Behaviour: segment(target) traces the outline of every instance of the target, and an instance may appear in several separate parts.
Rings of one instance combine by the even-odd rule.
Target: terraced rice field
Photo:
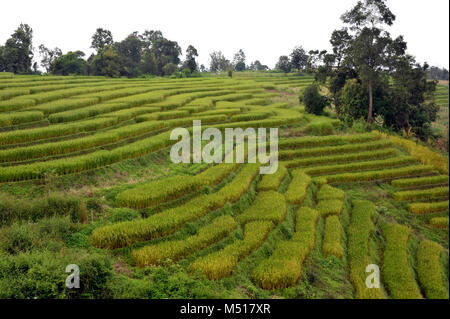
[[[102,205],[87,205],[90,213],[78,234],[82,247],[113,255],[125,262],[131,272],[147,267],[150,274],[160,267],[179,265],[188,276],[205,280],[236,297],[343,298],[448,298],[448,236],[449,192],[448,159],[414,143],[376,132],[360,133],[344,133],[335,119],[306,115],[289,89],[300,91],[313,81],[311,77],[262,76],[249,78],[139,79],[109,79],[90,77],[17,77],[0,79],[0,192],[29,200],[37,194],[46,197],[44,191],[74,194],[89,204],[94,199]],[[171,128],[192,127],[192,120],[201,120],[203,128],[252,127],[280,127],[279,153],[280,165],[276,174],[260,176],[258,164],[169,164],[168,150],[176,141],[169,139]],[[380,289],[366,288],[366,266],[377,263],[382,271]],[[31,215],[22,217],[1,209],[0,221],[4,227],[20,219],[36,219]],[[324,123],[332,129],[326,136],[312,136],[323,132],[314,128]]]

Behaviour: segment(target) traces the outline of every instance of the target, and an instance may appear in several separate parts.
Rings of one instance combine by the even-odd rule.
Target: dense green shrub
[[[43,298],[101,298],[108,297],[108,292],[105,288],[106,284],[111,278],[113,273],[112,269],[111,260],[107,257],[94,253],[90,253],[80,252],[73,250],[56,253],[45,250],[43,251],[37,251],[21,253],[14,256],[3,256],[0,259],[0,298],[24,298],[28,299]],[[65,287],[65,280],[68,275],[65,271],[67,265],[74,264],[79,265],[80,271],[80,289],[74,289],[70,290]]]
[[[306,112],[313,114],[320,115],[323,113],[324,108],[330,104],[329,99],[325,96],[321,95],[319,91],[319,87],[317,84],[313,84],[305,89],[303,93],[300,97],[300,103],[304,103]]]

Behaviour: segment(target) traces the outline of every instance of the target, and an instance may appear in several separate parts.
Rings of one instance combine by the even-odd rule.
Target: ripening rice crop
[[[294,159],[281,162],[288,168],[300,167],[317,166],[323,164],[327,164],[332,163],[337,164],[342,163],[340,164],[356,161],[387,158],[397,154],[397,150],[393,148],[383,149],[374,151],[351,153],[349,154],[324,156],[316,157],[316,156],[304,158]]]
[[[319,201],[335,199],[338,200],[344,200],[345,196],[345,192],[340,189],[333,187],[329,185],[323,185],[320,189],[317,195],[317,200]]]
[[[381,169],[390,167],[394,167],[403,166],[409,164],[417,163],[417,159],[412,156],[399,156],[399,157],[380,160],[376,160],[344,164],[320,166],[304,168],[305,173],[309,175],[321,175],[333,173],[346,172],[352,172],[361,171],[369,169]]]
[[[344,145],[332,146],[317,147],[309,148],[302,148],[294,150],[281,150],[279,153],[279,158],[283,160],[295,158],[330,155],[359,152],[373,150],[377,150],[385,148],[391,147],[393,143],[387,140],[377,140],[377,141]]]
[[[259,171],[258,165],[252,164],[246,164],[239,172],[234,179],[216,193],[205,195],[201,195],[191,200],[180,206],[163,211],[147,218],[133,221],[122,222],[101,227],[94,230],[91,236],[91,240],[94,246],[101,248],[117,248],[127,246],[137,242],[140,242],[164,236],[172,233],[187,222],[194,220],[222,207],[228,202],[236,202],[248,189],[252,181]]]
[[[306,207],[301,207],[296,214],[296,230],[290,241],[283,241],[279,242],[273,254],[256,267],[253,273],[253,279],[261,288],[268,289],[285,288],[296,284],[301,274],[301,267],[305,259],[314,246],[316,223],[318,216],[317,211]]]
[[[197,234],[180,240],[166,241],[153,245],[149,245],[132,251],[132,258],[136,265],[141,267],[155,265],[160,265],[169,260],[174,262],[198,250],[202,249],[223,238],[238,226],[236,222],[230,215],[226,215],[217,218],[207,225],[199,229]]]
[[[430,220],[430,225],[435,228],[444,229],[448,229],[449,225],[449,217],[447,216],[445,217],[435,217]]]
[[[393,142],[397,145],[402,147],[406,149],[409,153],[417,158],[425,165],[430,165],[434,167],[442,173],[448,175],[449,173],[449,160],[443,156],[433,151],[426,147],[409,140],[395,136],[387,136],[388,139]]]
[[[393,197],[396,201],[403,201],[424,200],[431,200],[444,197],[448,198],[449,192],[449,187],[438,187],[436,188],[417,190],[394,192]]]
[[[119,193],[116,197],[116,204],[119,206],[124,206],[132,208],[143,208],[158,204],[162,202],[166,202],[175,198],[180,197],[189,192],[193,191],[201,186],[195,178],[191,176],[175,176],[167,178],[143,184]]]
[[[278,189],[281,183],[286,176],[288,171],[287,172],[287,168],[283,165],[279,165],[277,170],[274,174],[270,174],[264,175],[261,181],[260,182],[257,186],[258,191],[278,190],[276,189]]]
[[[439,244],[425,239],[421,241],[417,251],[417,272],[419,281],[425,293],[425,296],[430,299],[449,299],[449,294],[444,285],[444,280],[440,262],[440,259],[442,248]]]
[[[372,221],[372,216],[376,213],[375,205],[368,201],[356,200],[352,202],[353,206],[351,217],[351,222],[347,230],[347,236],[348,240],[347,244],[348,248],[348,258],[350,270],[350,279],[355,289],[357,299],[380,299],[385,298],[383,291],[379,288],[368,288],[366,285],[366,279],[368,275],[366,272],[366,267],[372,263],[371,261],[369,249],[369,243],[370,237],[374,230],[374,225]]]
[[[391,296],[395,299],[423,299],[419,288],[416,282],[411,268],[408,261],[407,250],[407,244],[411,231],[408,227],[393,223],[384,224],[383,231],[386,241],[384,253],[384,263],[382,267],[385,282]]]
[[[321,216],[326,217],[332,215],[340,215],[343,208],[345,195],[343,191],[328,185],[323,185],[320,190],[318,194],[318,203],[316,208],[319,212]]]
[[[270,221],[275,225],[281,222],[284,218],[286,214],[286,203],[285,199],[283,195],[274,191],[267,191],[258,193],[255,199],[253,204],[240,215],[236,218],[243,224],[254,221]]]
[[[432,173],[434,170],[434,166],[424,165],[412,165],[414,166],[409,166],[391,169],[380,170],[359,172],[353,173],[345,173],[329,175],[326,175],[327,180],[329,183],[342,182],[354,182],[373,181],[389,179],[408,176],[412,175],[416,175]]]
[[[422,203],[412,203],[408,205],[408,208],[411,213],[416,214],[426,214],[440,212],[449,210],[449,201],[440,201],[442,202]]]
[[[341,244],[341,236],[342,228],[338,216],[331,216],[326,218],[325,225],[325,230],[323,242],[322,252],[325,257],[335,256],[335,257],[340,259],[344,252],[344,250]]]
[[[273,223],[269,221],[254,221],[245,224],[244,237],[242,240],[237,240],[233,243],[218,251],[197,259],[190,266],[190,270],[199,270],[211,280],[215,280],[223,278],[231,274],[238,261],[259,247],[265,239],[268,234],[274,227]]]
[[[315,147],[332,146],[348,144],[360,143],[379,140],[381,135],[373,133],[367,133],[365,134],[359,134],[342,136],[338,135],[322,136],[316,136],[292,138],[284,139],[279,142],[279,148],[282,149],[297,148],[295,149],[310,147]]]
[[[417,178],[412,178],[393,180],[391,184],[395,187],[398,188],[415,188],[423,186],[436,185],[448,185],[449,183],[449,176],[447,175],[437,175],[435,176],[429,176]]]
[[[306,196],[306,192],[311,182],[311,178],[307,175],[301,170],[293,170],[292,173],[292,179],[290,184],[285,194],[286,199],[288,203],[293,204],[301,204]]]

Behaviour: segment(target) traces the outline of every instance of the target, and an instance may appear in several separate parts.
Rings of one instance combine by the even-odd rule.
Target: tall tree
[[[184,67],[189,69],[192,72],[196,71],[198,68],[197,63],[195,59],[198,55],[198,53],[196,49],[191,45],[189,45],[186,51],[186,59],[184,63]]]
[[[33,48],[32,43],[33,31],[31,27],[27,24],[20,24],[20,25],[6,42],[3,48],[3,60],[5,72],[6,71],[17,73],[27,73],[31,72],[32,61],[33,57]]]
[[[122,62],[123,68],[123,75],[130,76],[137,76],[139,73],[139,63],[140,65],[143,49],[143,43],[140,39],[137,32],[133,32],[133,33],[129,35],[123,40],[114,44],[114,50],[117,54]]]
[[[306,67],[308,60],[308,55],[305,50],[302,46],[298,46],[293,49],[293,50],[290,56],[290,61],[292,68],[294,68],[298,70],[302,70]]]
[[[289,73],[291,71],[292,67],[292,65],[290,61],[288,56],[281,56],[280,55],[279,60],[276,65],[276,69],[278,69],[284,71],[285,73]]]
[[[332,46],[336,64],[337,68],[339,68],[340,67],[342,62],[346,56],[349,45],[351,38],[350,34],[348,32],[347,28],[344,28],[340,30],[335,30],[332,34],[330,41],[330,43]]]
[[[384,31],[384,27],[392,25],[395,20],[395,16],[385,4],[386,0],[364,0],[358,2],[354,8],[342,15],[341,20],[350,26],[350,30],[354,32],[353,38],[350,42],[349,49],[353,64],[362,81],[368,87],[369,93],[369,105],[367,122],[371,122],[373,114],[373,88],[381,73],[390,66],[390,56],[391,46],[393,42],[388,32]],[[401,50],[401,45],[396,47]],[[396,41],[401,42],[401,38]]]
[[[230,61],[226,59],[222,52],[220,51],[215,51],[210,54],[210,71],[213,72],[225,71],[226,70],[230,67]]]
[[[55,60],[52,65],[51,70],[52,74],[63,75],[70,75],[72,74],[81,75],[86,73],[87,63],[83,58],[86,55],[81,51],[76,51],[74,52],[70,51],[66,54],[62,55]]]
[[[246,56],[243,50],[241,49],[236,53],[235,54],[233,60],[233,64],[235,71],[244,71],[246,68],[246,63],[245,65],[246,57]]]
[[[44,68],[48,74],[54,61],[62,55],[62,50],[57,47],[56,46],[53,50],[46,47],[42,44],[39,47],[39,53],[41,57],[40,65]]]
[[[98,51],[97,52],[103,49],[107,46],[109,46],[113,44],[114,43],[113,38],[111,31],[105,29],[99,28],[97,28],[95,33],[92,36],[91,48],[93,48]]]

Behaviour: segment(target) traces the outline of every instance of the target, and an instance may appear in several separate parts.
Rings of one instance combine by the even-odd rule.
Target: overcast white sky
[[[161,30],[166,38],[177,41],[183,50],[183,55],[189,44],[195,45],[199,53],[199,62],[209,66],[209,52],[221,50],[230,61],[236,51],[242,47],[247,56],[247,63],[257,59],[272,68],[280,55],[288,55],[296,45],[303,45],[307,50],[316,49],[329,49],[329,39],[333,30],[341,27],[340,16],[357,2],[356,0],[274,0],[270,1],[234,0],[217,1],[213,0],[162,0],[156,1],[120,0],[79,0],[75,1],[45,0],[34,1],[15,0],[2,2],[0,10],[0,43],[4,43],[13,31],[21,22],[27,23],[34,29],[34,44],[36,48],[42,43],[49,47],[57,46],[65,52],[72,50],[82,50],[88,55],[93,51],[90,49],[91,37],[97,27],[109,29],[113,34],[115,40],[121,40],[133,31]],[[449,0],[389,0],[388,5],[398,18],[390,31],[393,36],[403,34],[408,44],[408,51],[420,62],[426,61],[433,65],[449,68]]]

